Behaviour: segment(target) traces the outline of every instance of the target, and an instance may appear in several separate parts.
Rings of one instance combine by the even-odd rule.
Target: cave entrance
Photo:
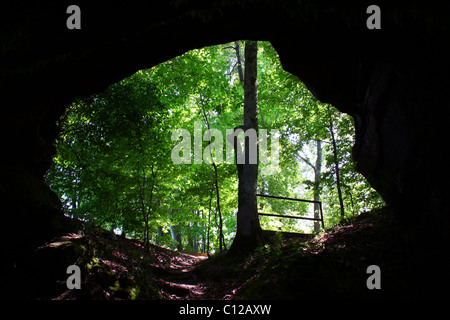
[[[3,36],[1,82],[5,98],[12,106],[4,108],[0,138],[7,155],[2,157],[0,194],[7,232],[2,233],[6,293],[18,287],[16,279],[30,289],[29,277],[10,277],[20,270],[32,270],[26,263],[35,248],[61,232],[59,201],[41,179],[55,154],[52,145],[57,134],[55,123],[74,96],[86,96],[103,91],[108,85],[126,77],[140,69],[153,66],[191,49],[241,39],[270,39],[280,55],[285,69],[300,77],[320,100],[330,103],[355,117],[357,137],[354,155],[359,169],[383,195],[393,210],[409,227],[408,245],[417,249],[418,257],[411,265],[420,260],[430,264],[421,280],[427,292],[436,292],[428,284],[442,285],[445,272],[437,272],[435,266],[444,270],[449,263],[432,263],[448,249],[450,227],[447,184],[438,164],[448,161],[441,147],[445,144],[448,113],[446,90],[449,85],[449,49],[445,41],[449,32],[447,10],[414,2],[408,5],[389,3],[382,4],[382,30],[366,30],[367,2],[348,7],[334,1],[324,5],[307,2],[252,1],[218,2],[213,5],[207,1],[154,1],[142,3],[111,3],[107,6],[85,3],[80,6],[83,13],[81,30],[68,30],[65,23],[67,4],[47,2],[23,5],[11,1],[4,9],[3,29],[8,30]],[[74,190],[109,206],[108,215],[120,212],[108,198],[121,184],[104,188],[85,188],[84,181],[75,174],[65,180],[73,182]],[[366,191],[366,182],[349,185],[347,198],[343,189],[344,205],[358,211],[358,192],[368,199],[378,194]],[[114,148],[117,141],[125,148],[128,140],[122,138],[109,145],[105,138],[115,130],[101,132],[98,144],[92,142],[93,130],[86,130],[85,144],[87,152],[103,143],[102,148]],[[313,162],[308,163],[297,157],[292,163],[286,162],[284,166],[287,172],[298,172],[295,163],[303,163],[309,182],[314,181]],[[319,139],[311,139],[302,145],[304,154],[317,157],[317,145],[332,146]],[[113,153],[88,152],[96,156],[90,164],[106,166],[116,157]],[[98,183],[122,180],[96,173],[95,165],[82,168]],[[303,109],[301,113],[292,112],[295,129],[305,129],[300,123],[308,105],[299,102],[297,109]],[[69,167],[77,158],[70,150],[76,144],[70,144],[62,154],[71,158],[58,164]],[[182,211],[192,199],[166,205]],[[284,188],[302,185],[298,179],[286,179],[283,183]],[[335,123],[333,127],[337,142],[346,128]],[[138,186],[113,197],[120,200],[139,190]],[[214,218],[215,208],[207,203],[208,210],[197,215]],[[142,237],[142,222],[125,219],[131,225],[123,229],[138,227]],[[87,210],[86,202],[78,201],[68,209]],[[191,180],[167,179],[185,189]],[[285,140],[299,141],[305,137],[289,133]],[[318,103],[309,115],[316,120],[314,112],[328,108]],[[77,122],[92,129],[90,118],[86,117]],[[433,231],[434,246],[422,239]],[[266,177],[260,188],[273,185],[273,180]],[[150,165],[146,170],[146,188],[152,174]],[[334,205],[325,212],[335,211],[339,220],[339,206]],[[322,190],[322,197],[332,196],[331,188]],[[199,170],[196,175],[204,179],[208,171]],[[153,121],[151,117],[137,116],[139,120]],[[336,149],[341,153],[346,148],[344,143]],[[114,173],[120,177],[120,166],[116,166]],[[62,204],[72,199],[67,193]],[[126,164],[130,157],[123,157],[121,161]],[[174,190],[172,198],[177,199],[178,191]],[[311,192],[315,184],[307,183]],[[127,204],[137,207],[139,201]],[[190,112],[181,110],[183,117]],[[416,273],[410,279],[419,279]],[[419,45],[427,50],[417,50]]]
[[[149,69],[145,69],[107,88],[104,92],[75,100],[59,121],[61,132],[57,141],[57,153],[46,176],[47,182],[60,197],[66,214],[81,219],[126,236],[180,250],[208,252],[220,247],[228,248],[235,234],[237,199],[237,185],[236,166],[225,141],[226,131],[241,123],[243,90],[241,80],[243,69],[242,42],[235,42],[194,50]],[[283,70],[277,53],[269,42],[259,42],[258,61],[258,104],[259,128],[268,132],[264,155],[271,161],[277,146],[279,159],[261,164],[257,186],[257,193],[295,198],[302,197],[324,202],[326,212],[325,223],[330,226],[344,218],[383,204],[381,198],[355,170],[350,154],[354,139],[352,118],[342,114],[330,105],[319,102],[296,77]],[[305,217],[314,215],[312,206],[283,203],[273,198],[266,198],[258,203],[261,212],[289,215],[295,212]],[[318,232],[318,225],[278,221],[261,217],[260,221],[263,229],[307,233]],[[339,201],[336,186],[336,163],[340,170],[342,204]],[[215,132],[213,139],[206,137],[210,129]],[[218,195],[214,187],[214,179],[218,179]],[[183,161],[175,163],[174,155]],[[217,169],[216,176],[212,164],[213,160]]]

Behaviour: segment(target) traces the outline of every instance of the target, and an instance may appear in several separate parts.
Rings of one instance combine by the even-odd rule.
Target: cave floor
[[[408,250],[408,238],[405,230],[387,208],[359,215],[341,225],[325,231],[311,239],[275,239],[246,257],[231,258],[225,252],[209,257],[204,254],[173,251],[153,244],[146,248],[142,242],[125,238],[96,227],[90,227],[78,221],[71,220],[71,231],[52,240],[36,249],[26,263],[19,265],[14,282],[17,289],[12,297],[51,300],[203,300],[254,299],[355,299],[442,298],[446,284],[440,280],[446,273],[446,263],[434,254]],[[73,264],[81,268],[81,289],[68,289],[66,283],[67,278],[66,267]],[[381,289],[370,289],[367,284],[371,275],[367,269],[374,264],[381,270]]]

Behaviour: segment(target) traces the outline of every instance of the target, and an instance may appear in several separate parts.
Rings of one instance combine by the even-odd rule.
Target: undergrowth
[[[237,297],[241,299],[310,299],[316,297],[331,299],[367,299],[393,297],[397,293],[396,288],[403,287],[405,279],[400,270],[404,267],[401,255],[404,248],[404,232],[393,222],[386,209],[357,217],[351,220],[345,225],[340,225],[329,229],[308,241],[284,241],[279,239],[258,249],[245,261],[244,268],[255,273],[241,289]],[[384,291],[370,290],[366,287],[367,274],[367,267],[372,264],[379,265],[383,271]]]

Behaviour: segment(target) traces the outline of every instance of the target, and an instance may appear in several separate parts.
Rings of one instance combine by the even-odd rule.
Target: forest
[[[383,199],[356,170],[351,154],[355,140],[353,119],[329,104],[322,103],[312,95],[298,78],[283,70],[277,53],[268,41],[236,41],[230,43],[193,50],[149,69],[142,70],[96,94],[75,99],[58,122],[60,133],[55,143],[57,152],[45,177],[47,183],[60,197],[65,215],[91,225],[106,229],[124,237],[182,252],[201,252],[209,255],[230,249],[239,232],[249,223],[243,215],[249,207],[250,216],[262,230],[318,235],[323,229],[319,221],[283,218],[279,215],[319,219],[318,200],[322,205],[325,229],[338,225],[365,212],[385,206]],[[238,127],[245,130],[252,128],[258,132],[257,142],[258,154],[256,164],[238,164],[236,147],[243,139],[241,134],[233,147],[227,139],[228,134]],[[254,197],[256,187],[256,194],[316,201],[316,203],[292,201],[270,197]],[[246,161],[251,149],[248,137],[244,145]],[[247,240],[239,243],[238,247],[253,246]],[[252,201],[244,201],[251,192]],[[279,216],[258,215],[258,213],[275,214]]]

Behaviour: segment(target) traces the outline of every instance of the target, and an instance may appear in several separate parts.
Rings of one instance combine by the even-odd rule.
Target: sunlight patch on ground
[[[128,272],[128,269],[124,266],[113,261],[108,260],[99,258],[99,260],[110,268],[113,273],[122,272],[120,273]]]
[[[84,238],[82,237],[85,235],[73,233],[69,233],[69,234],[57,238],[52,242],[48,243],[42,246],[38,247],[38,249],[49,248],[56,248],[61,246],[70,244],[72,240]]]

